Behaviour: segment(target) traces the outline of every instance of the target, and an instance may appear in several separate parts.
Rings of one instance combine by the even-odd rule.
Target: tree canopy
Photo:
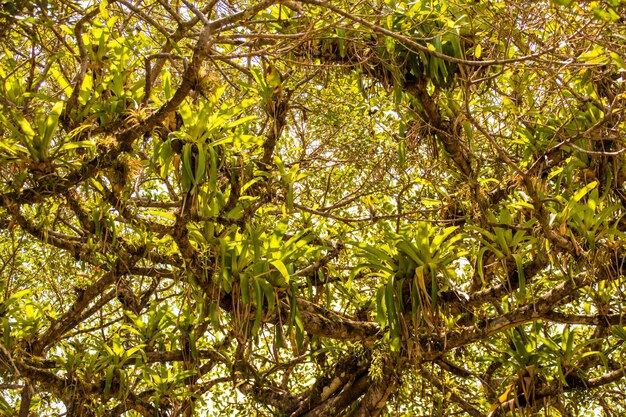
[[[91,1],[15,0],[0,4],[0,415],[131,416],[387,416],[623,415],[626,411],[625,244],[626,220],[626,3],[622,1],[386,0],[127,0]]]

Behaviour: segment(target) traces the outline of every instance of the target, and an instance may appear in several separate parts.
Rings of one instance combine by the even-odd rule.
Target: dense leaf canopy
[[[626,168],[626,4],[621,1],[387,0],[126,0],[92,1],[15,0],[0,4],[0,415],[132,416],[253,415],[260,416],[501,415],[623,415],[626,411],[626,331],[624,323]]]

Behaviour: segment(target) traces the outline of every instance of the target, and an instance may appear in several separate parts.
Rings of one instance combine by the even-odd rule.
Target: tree
[[[1,3],[0,102],[0,257],[0,382],[2,415],[133,416],[252,415],[310,416],[447,415],[620,415],[624,413],[624,263],[626,50],[624,1],[423,1],[267,0],[55,2],[26,0]]]

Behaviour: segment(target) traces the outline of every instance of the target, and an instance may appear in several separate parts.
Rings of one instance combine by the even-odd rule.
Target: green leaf
[[[401,140],[398,144],[397,149],[400,167],[404,167],[404,166],[406,162],[406,149],[405,142]]]
[[[377,289],[376,296],[376,321],[380,326],[384,326],[387,322],[386,307],[386,286],[383,286]]]
[[[406,254],[412,259],[419,265],[425,265],[429,260],[425,258],[421,252],[413,243],[406,240],[400,240],[396,245],[399,251]]]
[[[206,152],[202,143],[197,144],[198,149],[198,153],[197,160],[198,158],[195,174],[195,183],[200,184],[204,179],[206,175]]]
[[[396,321],[397,316],[396,307],[394,299],[394,281],[391,276],[385,287],[385,305],[387,313],[387,322],[395,335],[398,328]]]
[[[112,364],[107,367],[105,378],[105,382],[104,393],[107,394],[111,392],[112,383],[114,376],[116,368],[116,366]]]
[[[71,142],[65,143],[57,149],[57,153],[64,153],[62,152],[78,149],[89,149],[93,150],[96,148],[96,144],[94,142],[87,140],[81,141]]]
[[[20,142],[26,147],[34,160],[40,161],[39,148],[39,140],[36,136],[35,132],[32,128],[30,124],[24,117],[20,115],[16,115],[17,122],[23,134],[20,138]]]
[[[269,87],[274,88],[280,86],[282,83],[282,76],[280,72],[271,61],[268,65],[268,70],[266,76],[266,82]]]
[[[63,110],[64,103],[60,101],[55,103],[50,112],[46,118],[43,127],[43,131],[41,135],[41,147],[40,152],[42,160],[48,160],[48,151],[50,144],[52,138],[57,128],[59,118]]]
[[[192,160],[193,162],[192,153],[192,143],[187,143],[183,145],[183,158],[182,162],[181,183],[181,187],[184,192],[190,191],[195,184],[194,167],[192,167]]]
[[[296,325],[295,328],[295,338],[298,349],[302,349],[302,348],[304,344],[304,334],[305,336],[304,326],[298,309],[296,309],[295,312],[294,317],[294,321]]]
[[[241,273],[240,276],[240,287],[242,299],[242,301],[244,305],[248,305],[250,302],[249,289],[250,281],[248,275],[245,273]]]
[[[381,260],[385,262],[390,265],[395,265],[395,261],[393,257],[389,253],[385,251],[369,245],[360,243],[356,246],[365,253],[361,254],[367,257],[374,264],[379,264]]]
[[[513,254],[516,265],[517,273],[519,281],[518,301],[521,303],[524,303],[526,298],[526,280],[524,272],[524,267],[522,261],[521,255],[517,253]]]
[[[286,347],[283,330],[281,325],[276,325],[275,328],[275,334],[276,348],[278,349],[282,349]]]
[[[448,239],[448,237],[458,229],[458,226],[452,226],[444,229],[442,233],[437,234],[432,241],[432,247],[437,248],[445,242],[450,245],[462,237],[460,235],[456,236],[456,240]]]
[[[580,201],[586,194],[597,186],[598,182],[596,181],[592,181],[592,182],[588,184],[584,187],[580,189],[573,195],[572,200],[576,202]]]
[[[276,303],[275,300],[276,299],[274,287],[266,280],[261,278],[257,278],[256,280],[259,284],[263,292],[268,305],[267,314],[273,312]]]

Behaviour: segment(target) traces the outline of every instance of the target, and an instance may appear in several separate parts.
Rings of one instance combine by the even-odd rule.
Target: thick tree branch
[[[376,340],[380,331],[380,327],[375,323],[364,321],[355,321],[323,308],[302,299],[297,299],[297,305],[306,331],[315,335],[341,340],[358,340],[366,342],[372,342]]]

